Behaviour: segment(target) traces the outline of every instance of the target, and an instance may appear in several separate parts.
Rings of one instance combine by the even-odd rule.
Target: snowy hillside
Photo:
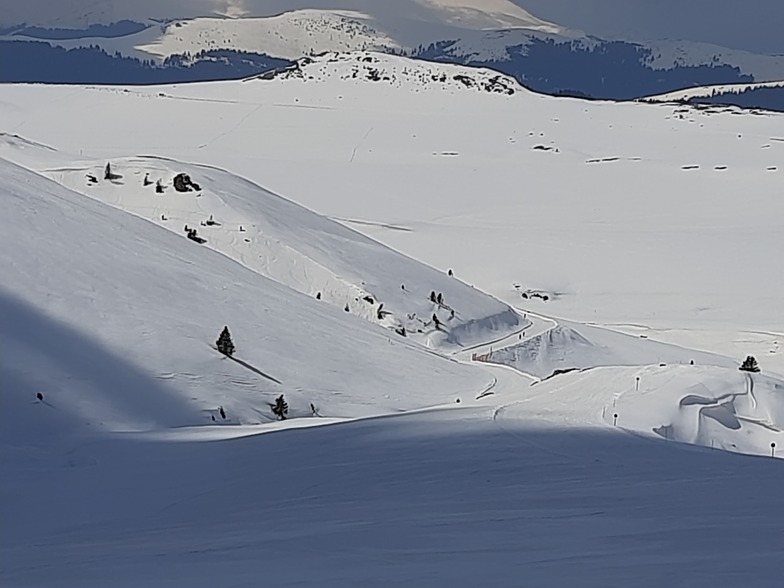
[[[46,174],[70,188],[152,221],[181,235],[185,235],[185,227],[194,227],[205,247],[213,248],[258,273],[310,296],[385,327],[397,336],[409,337],[430,347],[445,348],[467,346],[522,329],[525,325],[518,314],[505,305],[432,268],[417,263],[332,220],[325,219],[226,171],[153,158],[113,160],[112,173],[120,177],[115,181],[104,181],[104,163],[48,168]],[[178,193],[172,179],[184,172],[200,189]],[[430,292],[436,292],[437,300],[431,300]],[[155,189],[159,179],[163,188]]]
[[[58,425],[68,429],[144,430],[187,425],[208,425],[215,416],[220,424],[258,423],[274,420],[268,405],[281,393],[289,399],[292,417],[312,417],[311,402],[323,417],[357,417],[450,402],[463,395],[473,397],[489,385],[489,375],[425,352],[407,340],[258,275],[226,257],[145,221],[67,190],[28,171],[2,161],[3,204],[0,257],[4,279],[2,296],[4,405],[18,417],[5,422],[4,441],[39,440],[55,433]],[[237,363],[223,357],[212,348],[223,325],[229,325],[237,348]],[[47,405],[31,405],[37,391],[43,392]],[[228,419],[217,416],[222,405]]]
[[[391,11],[371,2],[359,10],[291,10],[275,16],[237,19],[217,18],[199,18],[175,22],[166,26],[155,42],[139,44],[130,36],[126,42],[139,50],[160,58],[175,54],[188,53],[194,54],[202,50],[223,48],[262,53],[294,60],[304,55],[338,51],[372,50],[397,52],[444,39],[459,37],[481,37],[480,32],[488,29],[553,34],[567,33],[565,29],[537,19],[506,0],[496,0],[493,7],[469,0],[442,0],[430,3],[407,0],[409,10],[399,4]]]
[[[784,87],[784,81],[771,82],[748,84],[741,84],[721,85],[693,88],[644,98],[643,100],[647,102],[659,103],[687,101],[692,98],[708,97],[715,94],[736,93],[740,93],[751,89],[768,88],[780,88]]]
[[[703,365],[721,366],[729,368],[737,368],[737,363],[723,356],[701,352],[650,340],[645,336],[639,338],[595,327],[559,321],[556,326],[515,345],[505,347],[489,354],[488,361],[513,367],[525,373],[542,378],[569,371],[604,366],[629,366],[697,363]]]

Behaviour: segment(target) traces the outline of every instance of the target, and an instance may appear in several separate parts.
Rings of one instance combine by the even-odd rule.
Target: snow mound
[[[631,389],[619,396],[614,409],[619,415],[619,423],[626,428],[653,433],[669,440],[750,454],[771,455],[771,442],[782,448],[784,441],[784,380],[762,374],[752,374],[738,370],[701,366],[675,366],[667,370],[647,368],[639,372],[639,389]]]
[[[112,181],[104,180],[104,162],[55,168],[47,171],[48,176],[74,190],[147,219],[185,237],[185,227],[192,228],[205,247],[214,249],[258,273],[311,297],[389,329],[393,336],[411,338],[430,347],[454,348],[471,345],[512,331],[520,326],[520,317],[506,305],[450,276],[402,255],[341,224],[321,216],[228,172],[212,167],[187,165],[176,161],[146,157],[113,160],[112,172],[119,177]],[[174,177],[185,172],[200,189],[180,193],[172,186]],[[160,194],[155,187],[159,181],[166,188]]]
[[[535,384],[530,390],[528,399],[497,408],[495,417],[503,424],[534,420],[546,426],[564,419],[576,427],[615,426],[647,437],[715,448],[744,454],[771,455],[771,449],[784,447],[784,380],[771,375],[742,372],[736,367],[728,368],[709,365],[664,365],[639,368],[611,366],[570,373]]]
[[[511,96],[524,88],[513,78],[490,70],[455,66],[446,66],[429,62],[411,60],[376,53],[360,51],[348,53],[328,53],[314,58],[308,57],[302,58],[289,66],[260,75],[256,79],[270,80],[275,79],[322,82],[332,78],[343,81],[361,81],[378,82],[397,87],[470,90]]]
[[[605,366],[637,366],[667,363],[688,364],[692,362],[729,367],[735,363],[721,356],[692,350],[585,325],[563,323],[538,335],[513,346],[491,352],[487,359],[491,362],[510,366],[523,372],[542,378],[570,371]]]
[[[40,443],[78,431],[142,431],[190,425],[258,424],[274,420],[269,407],[277,395],[285,394],[292,418],[313,417],[312,403],[319,416],[342,418],[381,414],[453,402],[458,395],[472,396],[489,384],[489,375],[438,356],[403,338],[255,273],[227,257],[132,215],[86,197],[6,161],[0,159],[0,189],[5,207],[0,220],[0,267],[3,277],[0,299],[3,326],[0,336],[4,443],[15,446]],[[230,328],[237,349],[234,362],[218,354],[212,345],[225,324]]]

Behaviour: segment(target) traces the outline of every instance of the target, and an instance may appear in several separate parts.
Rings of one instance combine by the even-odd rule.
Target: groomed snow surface
[[[11,586],[497,585],[502,586],[778,586],[784,573],[780,489],[784,476],[776,449],[784,452],[784,275],[773,267],[781,239],[784,118],[717,108],[700,111],[664,105],[590,103],[532,95],[499,74],[362,53],[320,57],[265,80],[152,88],[3,86],[0,107],[0,272],[3,485],[0,584]],[[218,354],[213,343],[228,324],[237,350],[233,359]],[[289,421],[276,422],[270,406],[281,393],[289,403]],[[172,182],[184,172],[199,189],[179,193]],[[747,354],[758,356],[761,373],[737,370]],[[186,238],[184,226],[195,228],[203,243]]]

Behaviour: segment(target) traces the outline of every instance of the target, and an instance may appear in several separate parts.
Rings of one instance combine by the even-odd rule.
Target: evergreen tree
[[[742,371],[757,373],[760,372],[760,368],[759,368],[757,360],[753,356],[749,355],[742,364],[739,369]]]
[[[227,326],[225,326],[216,342],[216,346],[219,352],[230,357],[232,356],[235,350],[235,347],[231,338],[231,336]]]
[[[279,395],[281,396],[277,397],[274,405],[272,405],[272,411],[278,418],[278,420],[286,420],[288,412],[288,405],[284,399],[284,395]]]

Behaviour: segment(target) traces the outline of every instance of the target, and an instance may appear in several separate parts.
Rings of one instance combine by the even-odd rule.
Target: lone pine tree
[[[739,369],[742,371],[757,373],[760,372],[760,368],[759,368],[757,360],[753,356],[749,355],[742,364]]]
[[[274,405],[272,405],[272,411],[278,418],[278,420],[286,420],[288,412],[288,405],[284,399],[284,395],[279,395],[281,396],[277,397]]]
[[[235,348],[230,333],[227,326],[225,326],[216,342],[216,346],[219,352],[230,357],[234,354]]]

